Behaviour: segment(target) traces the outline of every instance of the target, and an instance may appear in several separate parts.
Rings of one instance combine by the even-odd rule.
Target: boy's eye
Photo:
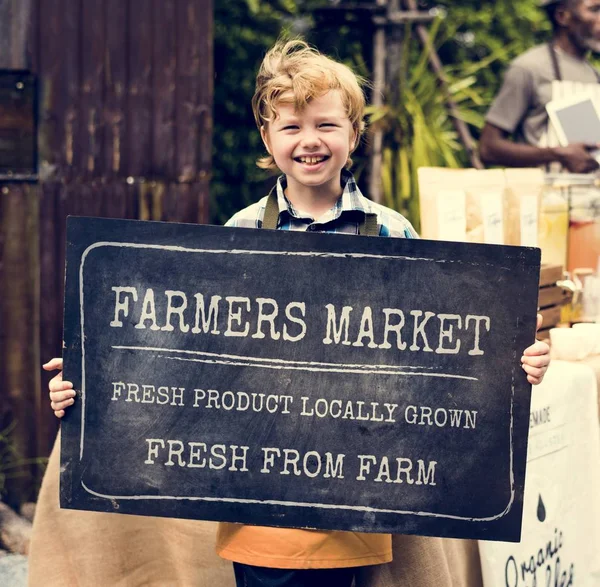
[[[319,126],[326,127],[336,127],[337,125],[333,123],[329,123],[323,123]]]
[[[284,127],[283,126],[282,130],[295,130],[299,128],[297,125],[288,125]]]

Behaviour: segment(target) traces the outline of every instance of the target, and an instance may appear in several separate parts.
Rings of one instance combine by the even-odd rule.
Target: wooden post
[[[39,413],[41,396],[40,392],[39,323],[39,257],[37,244],[38,226],[37,187],[30,188],[21,184],[0,184],[0,281],[2,289],[2,300],[0,306],[0,395],[3,399],[0,411],[0,431],[12,424],[14,428],[10,436],[10,443],[18,460],[37,456],[36,417]],[[7,502],[14,506],[34,496],[24,494],[31,485],[31,477],[25,476],[6,480]],[[35,473],[31,467],[20,467],[6,472],[11,473]]]
[[[378,24],[375,30],[373,45],[373,84],[371,104],[380,108],[383,104],[383,96],[385,88],[386,36],[384,25]],[[371,132],[372,140],[371,161],[369,179],[369,191],[368,195],[375,203],[381,203],[382,199],[381,182],[382,149],[383,145],[383,132],[381,128],[376,128]],[[376,0],[376,6],[386,6],[387,0]]]
[[[400,24],[392,26],[387,34],[386,53],[387,58],[386,77],[386,85],[388,89],[389,104],[394,108],[398,107],[402,98],[402,86],[406,80],[402,78],[402,73],[401,69],[403,56],[403,44],[405,24]],[[392,14],[400,12],[400,0],[388,0],[388,23]]]
[[[440,82],[441,87],[445,94],[446,102],[447,107],[461,141],[467,152],[471,161],[472,166],[477,169],[483,169],[483,165],[476,150],[474,141],[466,124],[460,117],[457,105],[451,97],[448,90],[448,81],[445,75],[441,61],[437,53],[431,43],[428,31],[422,24],[416,24],[416,31],[422,43],[428,50],[428,55],[430,63]],[[417,0],[405,0],[407,7],[411,10],[417,10]]]
[[[40,404],[39,303],[38,196],[37,186],[0,183],[0,285],[2,292],[0,296],[0,395],[3,399],[0,409],[0,432],[8,425],[14,426],[10,441],[18,460],[37,456],[37,420]],[[30,64],[27,53],[30,28],[31,0],[0,0],[0,67],[8,69],[27,69]],[[6,479],[6,501],[13,506],[34,496],[24,494],[32,486],[31,477]],[[6,473],[21,471],[26,474],[36,475],[32,467],[23,467]],[[7,464],[5,458],[0,466]]]

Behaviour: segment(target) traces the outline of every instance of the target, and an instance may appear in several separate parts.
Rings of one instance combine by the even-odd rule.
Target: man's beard
[[[584,52],[590,51],[594,53],[600,53],[600,39],[597,39],[590,35],[584,35],[576,32],[571,34],[571,38],[572,42]]]

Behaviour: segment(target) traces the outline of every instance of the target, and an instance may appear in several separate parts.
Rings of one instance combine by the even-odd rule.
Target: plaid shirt
[[[317,221],[305,213],[295,209],[283,193],[288,184],[285,175],[280,176],[276,185],[279,212],[278,229],[283,230],[327,232],[349,234],[358,234],[358,228],[367,213],[376,213],[380,236],[407,238],[418,238],[417,233],[409,222],[401,214],[369,200],[362,195],[351,173],[344,169],[341,176],[342,195],[331,209],[320,217]],[[230,227],[261,228],[268,195],[260,200],[237,213],[225,224]]]

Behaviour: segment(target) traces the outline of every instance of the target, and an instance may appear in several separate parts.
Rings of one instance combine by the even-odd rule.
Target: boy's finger
[[[523,365],[523,368],[528,375],[538,378],[542,377],[546,369],[542,368],[535,367],[528,365]]]
[[[72,390],[67,390],[65,391],[56,391],[49,394],[51,402],[59,402],[67,400],[75,397],[76,393]]]
[[[524,356],[533,356],[546,355],[550,353],[550,349],[547,343],[541,341],[537,341],[533,345],[524,350]]]
[[[54,380],[49,383],[49,392],[56,392],[68,390],[73,389],[73,385],[70,381]]]
[[[538,332],[542,325],[543,321],[543,317],[539,312],[537,315],[537,320],[536,333]]]
[[[54,382],[58,382],[62,381],[63,377],[63,373],[62,371],[58,371],[60,372],[54,376],[50,381],[49,384],[51,384]]]
[[[522,364],[540,368],[548,366],[549,362],[549,357],[546,355],[534,355],[532,356],[526,356],[522,357]]]
[[[65,414],[65,412],[64,410],[60,410],[58,411],[54,411],[54,415],[58,418],[62,418]]]
[[[63,410],[73,404],[74,400],[70,399],[65,401],[59,402],[51,402],[51,407],[54,411],[58,411]]]
[[[52,358],[51,360],[46,363],[42,365],[43,369],[49,371],[58,369],[62,369],[63,362],[63,358]]]
[[[74,404],[74,399],[71,398],[63,401],[55,402],[56,401],[51,402],[51,406],[54,411],[58,411],[63,410],[68,407]]]

